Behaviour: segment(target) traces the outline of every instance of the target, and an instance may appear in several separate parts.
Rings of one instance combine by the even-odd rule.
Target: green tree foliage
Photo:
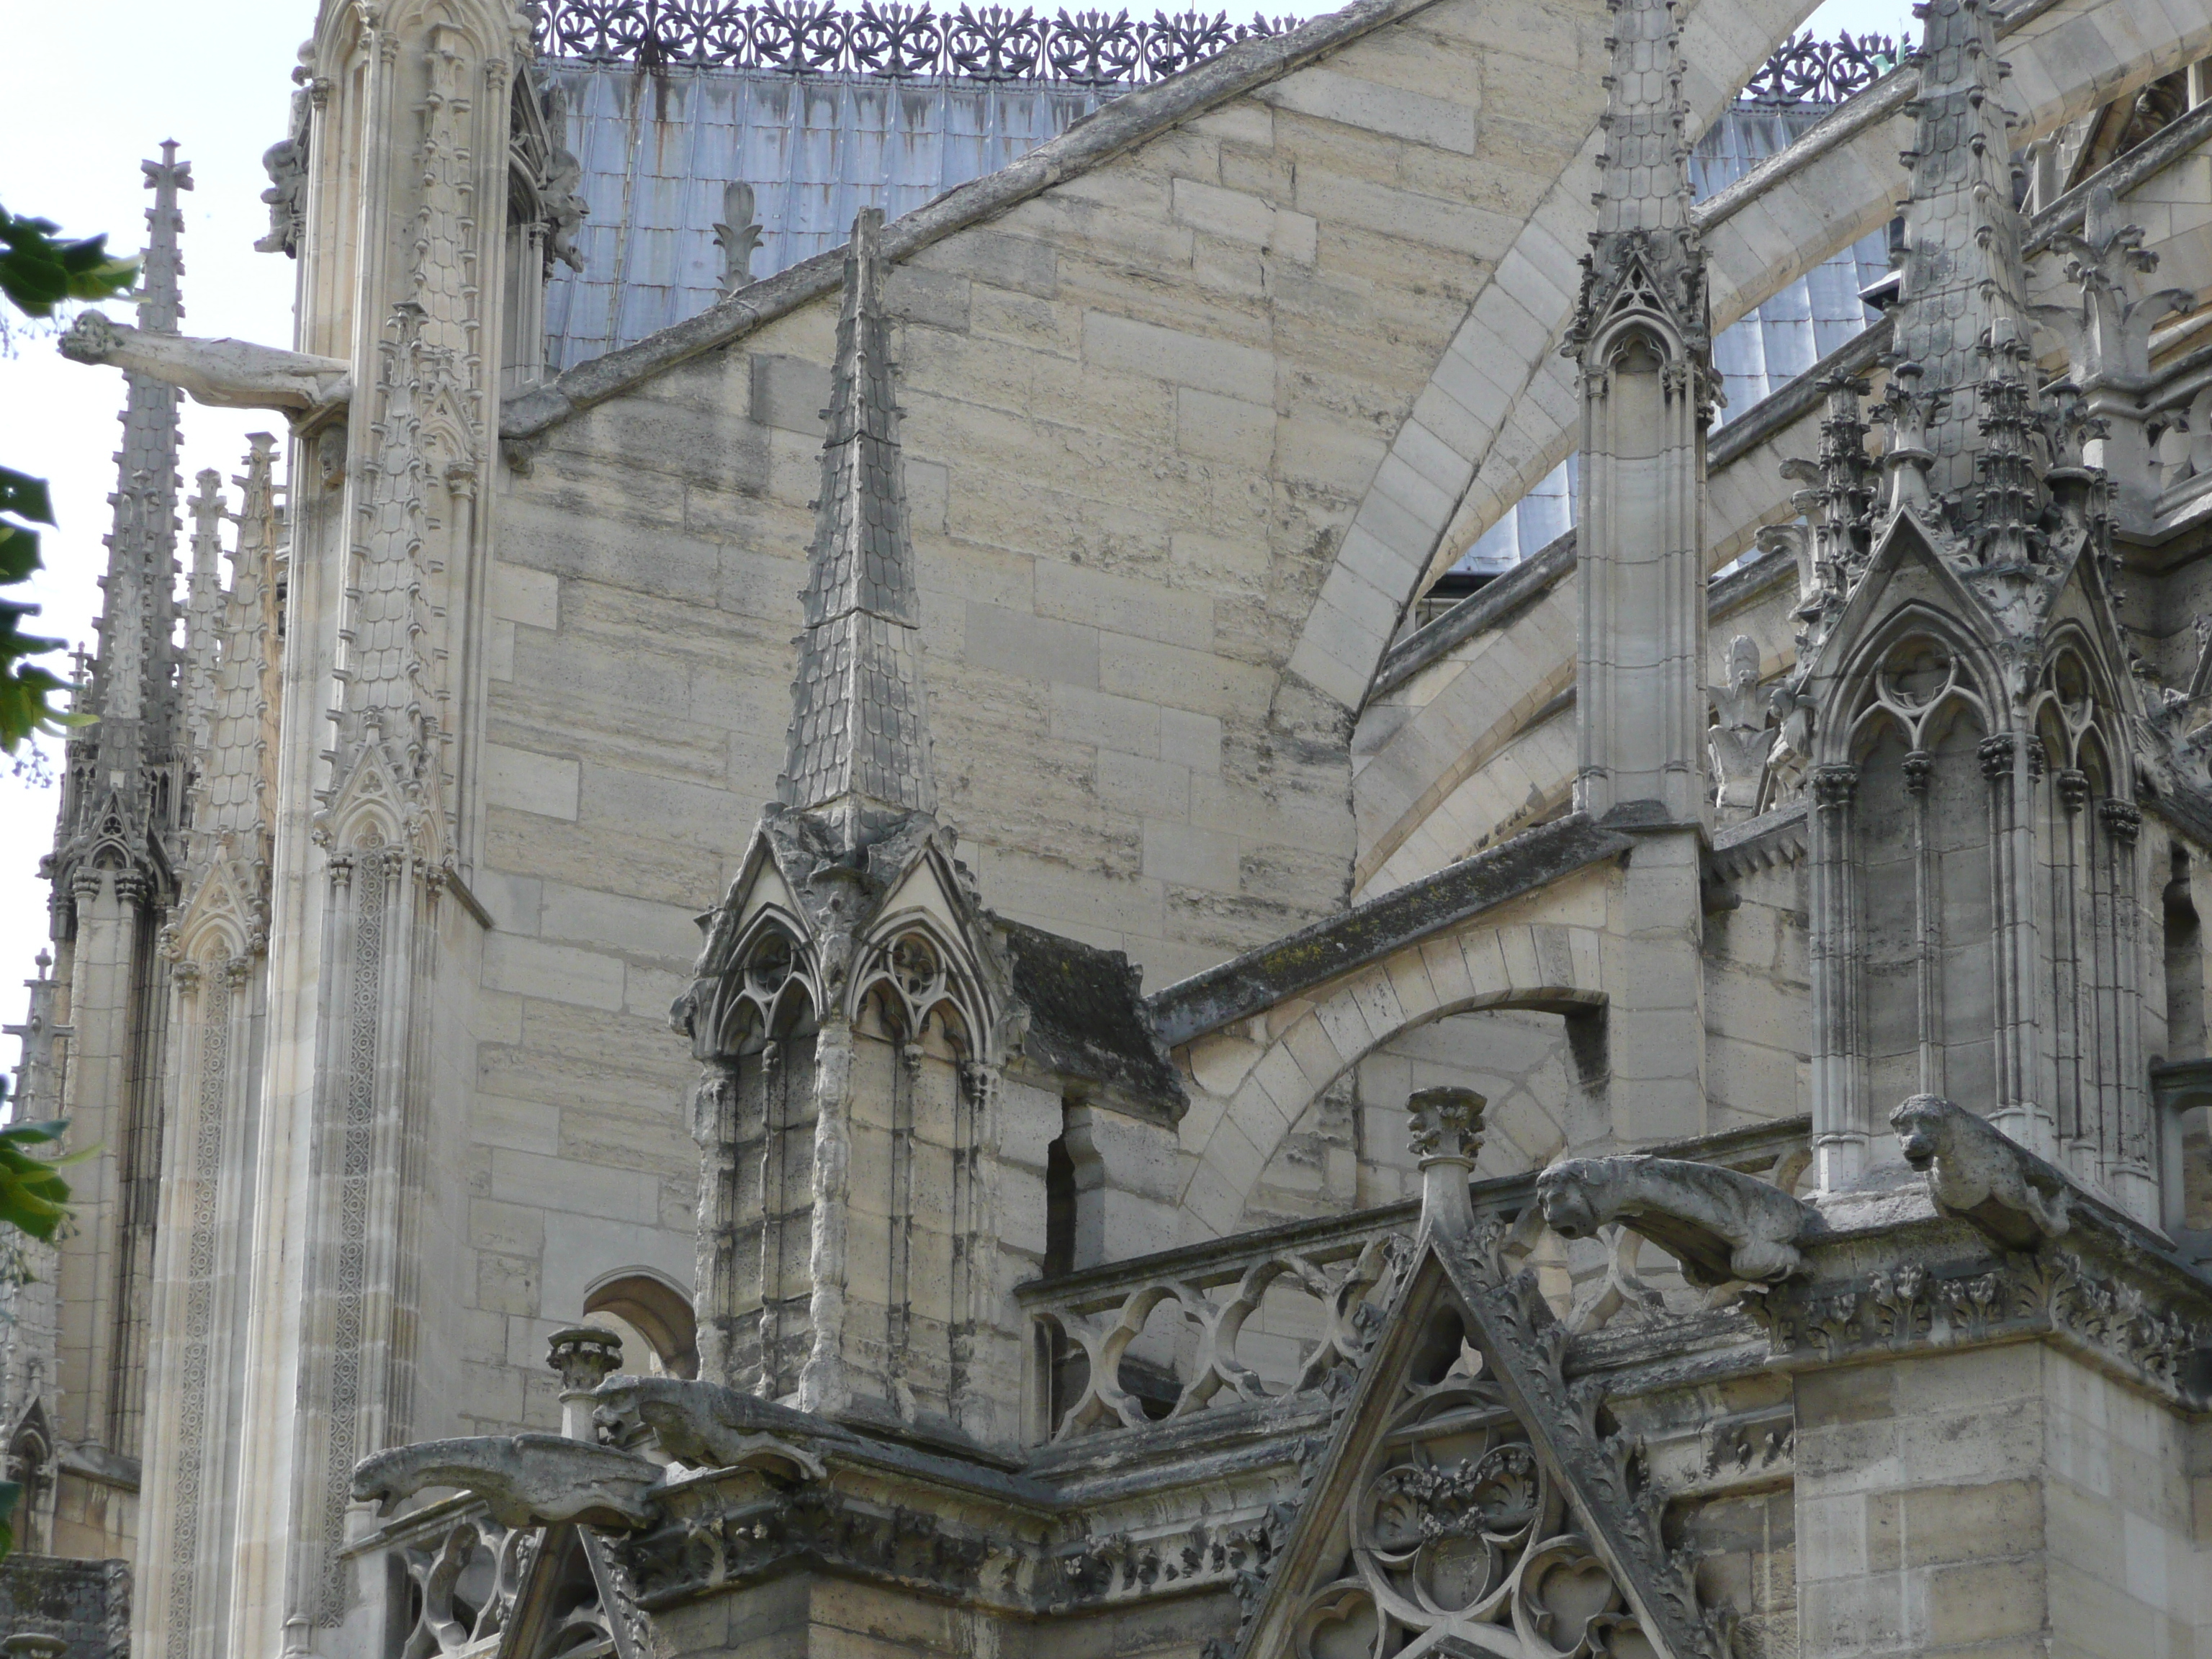
[[[136,276],[137,262],[109,257],[104,235],[76,240],[58,240],[58,226],[46,220],[16,216],[0,207],[0,294],[21,316],[49,319],[65,301],[110,299],[126,294]],[[63,642],[21,632],[21,621],[37,608],[8,598],[0,591],[0,752],[11,753],[35,730],[52,729],[67,718],[48,699],[64,682],[30,659],[59,648]],[[22,473],[0,465],[0,590],[25,581],[40,565],[37,526],[54,523],[46,484]]]
[[[58,1121],[15,1122],[0,1127],[0,1279],[19,1285],[31,1276],[17,1233],[51,1243],[68,1217],[70,1191],[59,1169],[86,1156],[82,1152],[64,1158],[42,1155],[41,1149],[53,1147],[64,1139],[67,1123]],[[0,1480],[0,1559],[14,1548],[12,1516],[23,1494],[21,1482]],[[0,1083],[0,1100],[4,1100],[4,1085]]]

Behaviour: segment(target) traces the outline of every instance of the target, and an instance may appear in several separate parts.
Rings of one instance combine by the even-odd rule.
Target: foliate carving
[[[1769,1333],[1771,1351],[1778,1358],[1809,1354],[1832,1364],[1864,1356],[1984,1343],[2045,1333],[2059,1335],[2186,1407],[2201,1410],[2212,1398],[2200,1358],[2212,1346],[2212,1321],[2203,1311],[2160,1301],[2146,1287],[2117,1278],[2081,1254],[2048,1244],[2035,1253],[2009,1252],[1963,1261],[1899,1264],[1879,1269],[1863,1280],[1779,1287],[1750,1309]]]
[[[1908,1165],[1928,1174],[1929,1193],[1939,1212],[1965,1218],[2006,1249],[2029,1249],[2045,1239],[2063,1237],[2069,1230],[2072,1188],[2063,1173],[2027,1151],[1985,1120],[1941,1097],[1923,1093],[1907,1098],[1893,1111],[1889,1118]]]
[[[1409,1148],[1418,1160],[1447,1159],[1473,1164],[1482,1144],[1483,1115],[1486,1104],[1485,1097],[1472,1090],[1449,1085],[1424,1089],[1409,1095],[1407,1101]]]
[[[1509,1233],[1493,1221],[1483,1232],[1453,1276],[1474,1317],[1470,1344],[1481,1351],[1481,1375],[1495,1375],[1532,1441],[1539,1441],[1574,1496],[1588,1549],[1609,1558],[1614,1583],[1652,1626],[1644,1634],[1652,1646],[1683,1659],[1729,1659],[1735,1618],[1730,1608],[1704,1605],[1685,1559],[1667,1547],[1662,1524],[1663,1499],[1649,1481],[1636,1442],[1601,1427],[1601,1388],[1567,1383],[1561,1364],[1567,1334],[1553,1320],[1530,1274],[1508,1274],[1502,1255]],[[1593,1644],[1581,1651],[1618,1652],[1622,1648]],[[1592,1582],[1585,1568],[1578,1575],[1587,1587]],[[1585,1638],[1599,1633],[1585,1625]]]
[[[1844,763],[1820,766],[1814,769],[1812,781],[1814,800],[1821,809],[1834,810],[1848,806],[1855,798],[1860,775],[1859,768],[1854,764]]]
[[[927,4],[864,3],[851,12],[799,0],[742,5],[726,0],[684,6],[659,0],[552,0],[540,11],[540,48],[550,54],[647,63],[691,63],[768,70],[790,74],[854,72],[896,78],[946,75],[989,82],[1048,81],[1099,87],[1145,82],[1177,73],[1242,40],[1284,33],[1297,20],[1255,16],[1250,23],[1231,26],[1224,15],[1158,13],[1149,21],[1092,11],[1043,17],[994,5],[939,13]]]
[[[1770,1284],[1802,1271],[1801,1245],[1823,1231],[1817,1210],[1765,1182],[1715,1164],[1632,1156],[1565,1160],[1547,1169],[1537,1179],[1537,1201],[1552,1229],[1569,1239],[1592,1237],[1604,1223],[1619,1221],[1678,1257],[1692,1283],[1711,1286],[1740,1281]]]
[[[622,1340],[614,1331],[598,1327],[582,1326],[562,1328],[549,1338],[548,1364],[560,1376],[563,1393],[590,1392],[621,1367]]]
[[[1839,103],[1867,89],[1900,63],[1910,52],[1910,40],[1871,33],[1856,38],[1844,31],[1834,41],[1818,40],[1808,30],[1779,46],[1747,83],[1741,97],[1759,103],[1784,106]]]
[[[762,238],[763,226],[754,218],[755,204],[752,185],[736,180],[725,186],[724,219],[714,225],[714,244],[724,256],[720,287],[724,295],[733,293],[752,282],[751,262]]]
[[[1323,1583],[1304,1596],[1291,1626],[1292,1651],[1301,1659],[1348,1651],[1346,1638],[1358,1640],[1376,1656],[1454,1636],[1472,1650],[1504,1655],[1641,1653],[1649,1644],[1622,1589],[1587,1537],[1480,1349],[1469,1343],[1443,1376],[1431,1382],[1410,1377],[1397,1401],[1376,1465],[1357,1490],[1349,1519],[1347,1550]]]
[[[801,1559],[839,1572],[886,1577],[955,1600],[973,1598],[984,1585],[987,1563],[1000,1584],[1012,1577],[1025,1589],[1036,1584],[1043,1564],[1032,1549],[982,1534],[923,1510],[855,1502],[828,1486],[811,1483],[789,1490],[773,1490],[716,1512],[685,1512],[615,1551],[634,1579],[635,1605],[650,1612],[717,1589],[750,1581]]]

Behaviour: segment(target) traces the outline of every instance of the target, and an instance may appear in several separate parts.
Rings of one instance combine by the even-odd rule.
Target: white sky
[[[290,344],[293,261],[252,250],[266,227],[261,153],[284,134],[296,48],[313,26],[316,0],[97,0],[87,9],[14,7],[8,27],[13,62],[50,66],[46,73],[15,75],[0,107],[0,204],[58,221],[73,236],[106,232],[118,253],[142,247],[147,203],[138,164],[173,137],[192,166],[196,188],[184,197],[184,332]],[[59,526],[44,538],[46,565],[27,596],[44,607],[33,630],[88,646],[97,610],[124,385],[118,371],[68,363],[49,337],[19,332],[12,360],[0,360],[0,463],[49,480]],[[46,884],[35,875],[38,859],[51,848],[58,791],[35,789],[0,769],[0,1021],[20,1020],[24,1005],[18,985],[46,940]],[[228,482],[240,470],[248,432],[280,429],[272,413],[210,410],[186,400],[182,409],[184,496],[198,469],[215,466]],[[1811,25],[1822,34],[1909,30],[1909,0],[1828,0]],[[13,1069],[15,1044],[0,1045],[0,1065]],[[133,314],[125,304],[106,308],[125,321]]]

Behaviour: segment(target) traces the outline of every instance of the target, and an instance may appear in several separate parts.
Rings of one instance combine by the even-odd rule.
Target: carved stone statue
[[[63,355],[78,362],[118,367],[181,388],[203,405],[266,409],[305,414],[349,401],[351,366],[343,360],[311,356],[232,338],[213,340],[145,331],[117,322],[95,311],[80,315],[58,343]]]
[[[1817,1210],[1763,1181],[1716,1165],[1641,1156],[1566,1159],[1545,1170],[1536,1182],[1537,1201],[1547,1224],[1570,1240],[1593,1237],[1603,1224],[1617,1221],[1678,1257],[1691,1283],[1710,1287],[1737,1281],[1774,1283],[1800,1273],[1802,1265],[1799,1244],[1823,1229]]]
[[[513,1437],[480,1437],[424,1442],[375,1454],[356,1466],[351,1486],[356,1501],[377,1501],[387,1514],[393,1504],[430,1486],[458,1487],[483,1498],[493,1518],[508,1527],[537,1527],[572,1521],[599,1527],[638,1528],[650,1520],[648,1496],[663,1477],[659,1468],[640,1455],[553,1434],[526,1433]]]
[[[307,173],[307,150],[311,121],[311,93],[304,86],[293,94],[287,137],[265,150],[261,161],[271,185],[259,197],[270,211],[269,232],[254,244],[256,251],[296,256],[304,229],[304,195]]]
[[[1923,1093],[1905,1099],[1892,1112],[1889,1121],[1909,1165],[1929,1175],[1929,1190],[1939,1212],[1967,1220],[1995,1241],[2008,1249],[2027,1249],[2069,1231],[2071,1187],[2063,1172],[2032,1154],[1983,1118],[1942,1097]]]
[[[1715,779],[1717,806],[1747,815],[1757,808],[1768,742],[1765,734],[1765,708],[1759,691],[1760,660],[1758,647],[1747,635],[1737,635],[1731,642],[1726,684],[1706,688],[1718,717],[1708,732],[1708,748]]]

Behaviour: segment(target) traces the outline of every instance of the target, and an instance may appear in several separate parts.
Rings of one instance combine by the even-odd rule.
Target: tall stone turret
[[[59,1315],[53,1422],[59,1442],[77,1450],[67,1463],[105,1476],[88,1494],[98,1537],[57,1536],[54,1547],[122,1554],[132,1529],[143,1406],[161,1122],[159,1059],[166,1005],[159,970],[159,934],[174,899],[185,814],[188,734],[177,629],[179,392],[144,374],[130,370],[96,650],[78,708],[95,719],[70,738],[56,848],[48,863],[58,959],[51,1018],[74,1030],[54,1114],[70,1119],[71,1144],[100,1150],[71,1176],[76,1231],[59,1246],[55,1271]],[[181,316],[179,195],[193,183],[172,141],[143,170],[154,197],[137,296],[137,326],[149,334],[175,335]]]
[[[1705,1118],[1698,857],[1714,812],[1706,760],[1705,524],[1705,435],[1714,398],[1704,252],[1692,221],[1678,14],[1670,0],[1616,0],[1596,228],[1565,353],[1577,362],[1583,396],[1576,805],[1644,835],[1630,873],[1641,919],[1616,970],[1640,986],[1635,1011],[1613,1014],[1611,1122],[1599,1133],[1628,1142],[1699,1132]]]
[[[1577,804],[1598,817],[1635,802],[1681,823],[1710,817],[1705,777],[1705,440],[1713,401],[1704,252],[1692,226],[1678,21],[1669,0],[1622,0],[1614,9],[1602,190],[1597,194],[1598,222],[1565,353],[1580,363],[1583,398],[1578,684],[1580,744]]]

